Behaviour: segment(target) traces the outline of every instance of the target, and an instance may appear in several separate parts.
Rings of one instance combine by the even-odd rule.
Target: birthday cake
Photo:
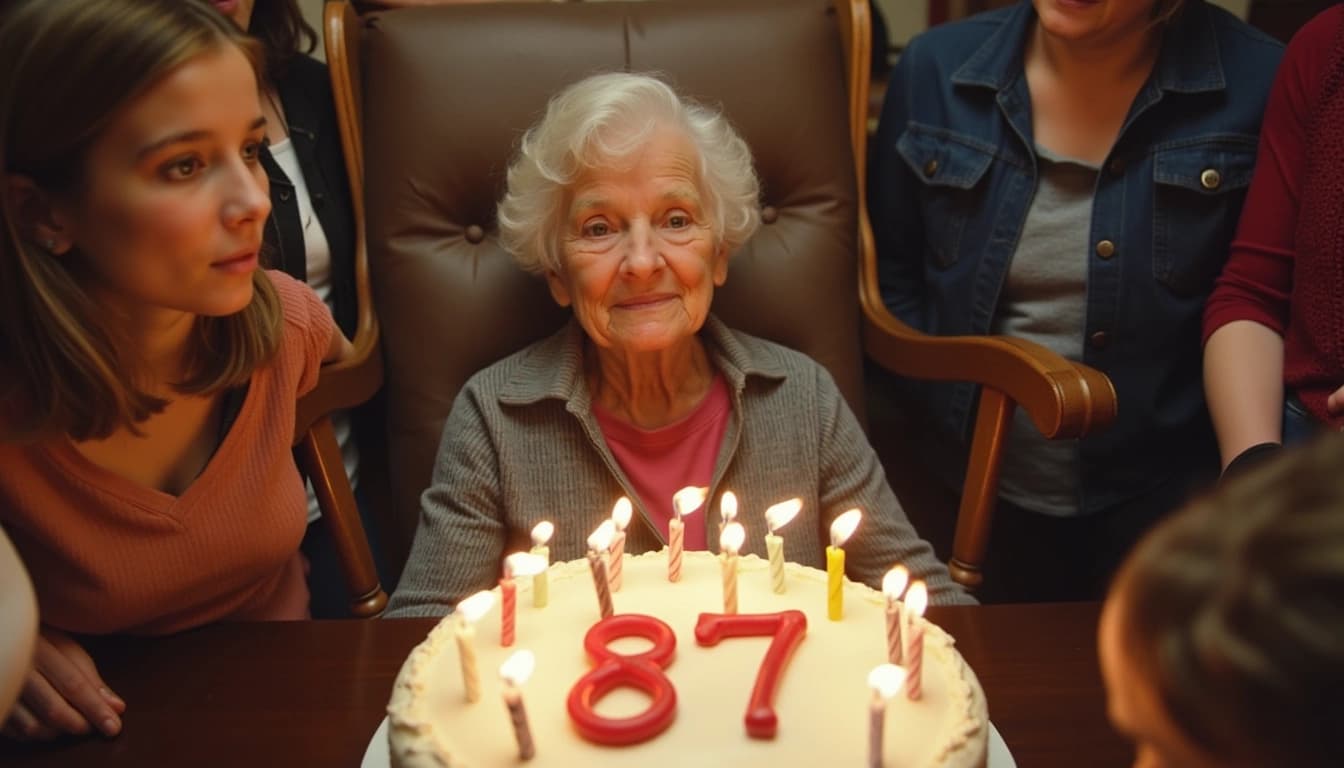
[[[491,768],[524,763],[506,696],[521,700],[536,766],[799,766],[868,764],[875,696],[868,673],[887,660],[886,597],[863,585],[844,581],[842,619],[829,621],[826,573],[795,564],[785,564],[785,593],[773,592],[767,562],[752,555],[739,558],[738,615],[787,614],[795,623],[805,616],[806,632],[790,656],[784,649],[769,652],[776,638],[760,631],[697,643],[697,624],[724,610],[720,558],[706,552],[686,552],[679,582],[668,582],[666,551],[623,557],[623,588],[611,594],[616,616],[648,616],[630,621],[666,625],[675,636],[675,651],[658,664],[674,700],[669,724],[626,744],[599,743],[572,713],[575,706],[589,711],[584,720],[613,726],[610,742],[631,736],[621,718],[649,718],[652,710],[666,707],[667,689],[652,696],[625,686],[573,696],[576,687],[594,680],[596,660],[585,649],[585,638],[602,617],[587,560],[553,564],[548,571],[547,605],[534,607],[531,577],[517,580],[515,643],[501,646],[501,606],[498,602],[473,625],[469,643],[479,675],[478,700],[468,702],[461,663],[461,622],[448,615],[407,658],[396,681],[388,708],[390,761],[399,768]],[[920,617],[923,642],[918,700],[900,690],[875,717],[883,724],[883,765],[907,768],[981,768],[986,765],[987,706],[980,684],[945,632]],[[535,671],[515,687],[500,678],[500,666],[521,648],[535,654]],[[671,640],[611,639],[610,656],[654,652]],[[774,691],[755,691],[775,656]]]

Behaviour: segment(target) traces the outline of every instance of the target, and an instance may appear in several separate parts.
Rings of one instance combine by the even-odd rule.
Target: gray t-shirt
[[[1074,159],[1057,156],[1038,146],[1039,183],[999,299],[991,333],[1011,335],[1035,342],[1071,360],[1081,360],[1086,319],[1086,275],[1093,199],[1099,168]],[[1000,496],[1020,507],[1055,516],[1078,515],[1078,446],[1076,440],[1045,440],[1023,410],[1017,408],[1004,451],[1000,473]]]

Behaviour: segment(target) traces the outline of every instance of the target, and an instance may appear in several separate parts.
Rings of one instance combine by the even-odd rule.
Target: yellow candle
[[[856,530],[862,515],[859,509],[851,509],[836,517],[830,527],[831,544],[827,548],[828,604],[828,618],[836,622],[843,617],[843,596],[844,554],[842,546]]]
[[[827,566],[828,602],[828,618],[833,621],[839,621],[843,616],[843,596],[844,550],[837,546],[828,546],[826,550]]]

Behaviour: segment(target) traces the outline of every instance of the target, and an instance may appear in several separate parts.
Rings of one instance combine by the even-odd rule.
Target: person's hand
[[[64,633],[42,626],[38,640],[32,668],[27,675],[20,698],[0,731],[16,740],[48,740],[64,734],[84,735],[95,731],[110,737],[120,732],[122,724],[120,715],[125,711],[125,704],[101,679],[91,658],[77,642]]]
[[[1328,413],[1333,416],[1337,416],[1344,412],[1344,386],[1336,390],[1328,397],[1326,405]]]

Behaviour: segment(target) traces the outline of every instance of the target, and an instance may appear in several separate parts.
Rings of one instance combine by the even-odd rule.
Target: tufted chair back
[[[383,332],[388,457],[393,506],[391,554],[403,559],[418,520],[419,494],[427,487],[443,423],[461,386],[475,371],[555,331],[570,314],[553,303],[543,280],[520,271],[497,241],[495,210],[504,188],[506,169],[523,131],[540,117],[550,95],[584,76],[603,71],[657,72],[685,96],[722,108],[752,149],[763,188],[761,230],[731,257],[728,283],[716,293],[712,309],[729,325],[807,352],[828,368],[855,412],[863,419],[858,262],[859,204],[853,143],[865,128],[851,119],[851,77],[867,74],[866,0],[773,0],[648,0],[594,3],[469,3],[375,12],[359,18],[345,2],[328,4],[328,52],[353,170],[362,176],[373,299]],[[857,51],[848,42],[860,27],[862,44]]]

